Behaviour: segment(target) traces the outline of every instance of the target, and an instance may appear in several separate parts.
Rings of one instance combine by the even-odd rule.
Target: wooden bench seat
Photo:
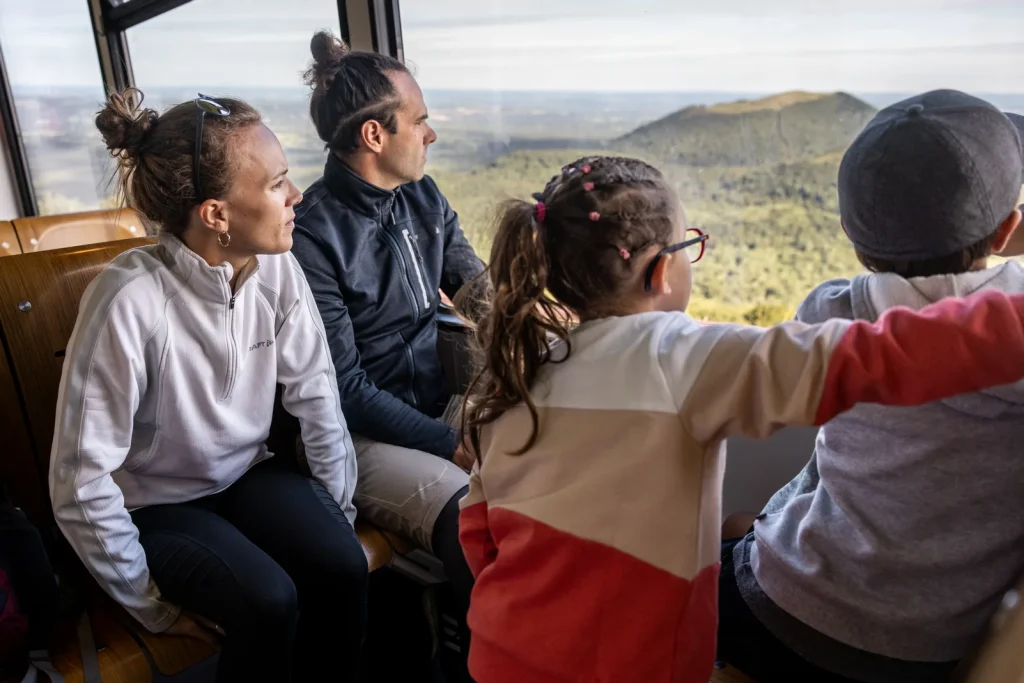
[[[127,240],[146,237],[144,224],[136,212],[128,208],[46,216],[18,218],[13,220],[13,230],[20,248],[19,253],[27,253],[104,243],[117,240]]]
[[[714,670],[709,683],[755,683],[752,679],[733,667],[727,665],[723,668]]]
[[[1005,595],[1001,609],[992,622],[987,639],[969,666],[969,673],[965,679],[966,683],[1024,683],[1024,612],[1024,579],[1017,586]]]
[[[0,221],[0,256],[4,256],[21,254],[22,250],[12,222],[6,221]]]
[[[91,626],[102,683],[148,683],[152,678],[149,661],[138,642],[117,618],[111,610],[91,608],[86,611]],[[58,624],[51,653],[54,668],[64,676],[66,683],[84,683],[82,653],[75,621],[67,621]]]

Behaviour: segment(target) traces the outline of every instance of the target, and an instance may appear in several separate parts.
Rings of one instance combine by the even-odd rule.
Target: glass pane
[[[565,163],[587,152],[616,152],[645,158],[663,170],[679,190],[691,225],[710,234],[706,252],[694,272],[693,315],[712,319],[768,323],[791,317],[797,304],[817,283],[862,271],[839,225],[836,180],[841,153],[877,108],[932,88],[956,88],[977,94],[1010,111],[1024,111],[1024,70],[1005,67],[1024,63],[1024,5],[1018,0],[864,0],[860,2],[701,0],[594,1],[408,0],[401,5],[404,52],[424,91],[439,140],[431,149],[429,170],[452,203],[480,254],[489,253],[491,211],[506,196],[529,198]]]
[[[300,77],[310,60],[309,44],[314,32],[325,28],[339,34],[338,0],[306,0],[296,3],[282,3],[278,0],[195,0],[126,31],[137,86],[145,93],[147,105],[159,109],[195,97],[198,91],[211,96],[237,96],[259,108],[266,122],[280,138],[289,160],[292,180],[303,190],[322,174],[325,159],[323,143],[318,138],[308,115],[309,90]]]
[[[0,0],[0,41],[13,91],[15,108],[28,158],[29,169],[41,213],[50,214],[95,209],[109,204],[113,166],[92,121],[104,95],[102,81],[87,3],[80,0],[49,0],[44,3],[19,0]]]

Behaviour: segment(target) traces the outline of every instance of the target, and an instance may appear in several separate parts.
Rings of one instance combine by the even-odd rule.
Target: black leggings
[[[226,634],[217,670],[217,683],[240,681],[355,680],[366,622],[367,563],[356,534],[336,502],[320,483],[303,476],[275,458],[257,465],[222,493],[189,503],[148,507],[132,512],[151,574],[165,599],[220,624]]]
[[[474,580],[465,558],[459,539],[459,503],[468,491],[468,485],[455,494],[448,502],[436,520],[432,536],[432,552],[443,564],[445,573],[451,584],[457,613],[459,638],[463,650],[458,672],[452,672],[454,680],[448,683],[459,683],[463,681],[470,681],[467,664],[468,653],[470,644],[470,633],[466,620]]]
[[[436,520],[432,536],[432,547],[434,555],[441,560],[447,577],[451,583],[460,613],[464,615],[468,610],[470,597],[474,580],[465,558],[459,539],[459,503],[468,491],[468,486],[462,489],[450,499]]]

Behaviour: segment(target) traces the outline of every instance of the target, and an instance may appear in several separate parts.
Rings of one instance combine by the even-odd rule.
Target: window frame
[[[370,21],[373,39],[373,47],[374,51],[387,54],[404,63],[404,51],[401,25],[399,0],[368,0]]]
[[[25,216],[34,216],[38,214],[38,206],[34,188],[30,178],[27,154],[24,146],[19,122],[16,113],[13,95],[8,76],[1,46],[0,47],[0,127],[4,134],[3,144],[10,167],[12,180],[15,186],[13,190],[18,204],[18,212]]]

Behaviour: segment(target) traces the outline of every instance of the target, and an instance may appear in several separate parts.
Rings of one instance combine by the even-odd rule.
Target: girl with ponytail
[[[685,314],[691,288],[691,262],[701,258],[708,237],[687,226],[676,196],[657,169],[635,159],[590,156],[567,166],[530,202],[510,201],[501,212],[488,270],[493,288],[490,313],[477,328],[481,370],[466,400],[463,426],[477,458],[461,508],[461,541],[475,579],[469,618],[471,629],[470,670],[477,683],[588,681],[707,683],[715,659],[724,441],[730,435],[764,438],[785,425],[819,425],[859,402],[912,406],[1017,380],[1024,374],[1024,297],[993,292],[940,302],[922,310],[892,309],[875,322],[835,320],[816,326],[791,321],[769,328],[697,323]]]

